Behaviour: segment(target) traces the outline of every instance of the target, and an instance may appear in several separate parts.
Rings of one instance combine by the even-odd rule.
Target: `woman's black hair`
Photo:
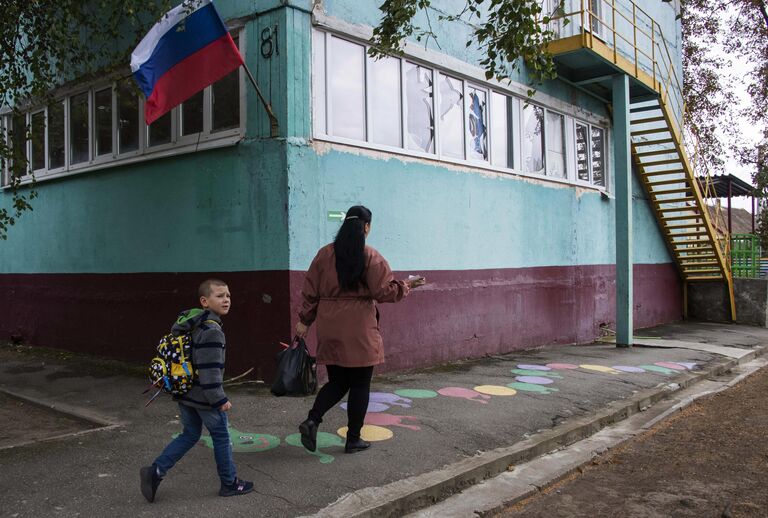
[[[337,275],[340,287],[345,290],[353,290],[357,288],[364,274],[365,266],[365,223],[371,224],[372,212],[364,206],[353,206],[347,211],[345,219],[334,240],[334,246]]]

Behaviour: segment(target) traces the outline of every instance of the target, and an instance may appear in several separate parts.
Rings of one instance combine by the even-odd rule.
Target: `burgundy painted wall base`
[[[158,339],[171,328],[178,312],[197,305],[196,286],[210,275],[228,282],[233,298],[232,312],[223,320],[227,339],[227,376],[236,375],[253,366],[256,377],[270,381],[274,373],[278,342],[291,339],[304,272],[265,271],[225,273],[60,274],[0,274],[0,305],[4,310],[0,328],[0,341],[10,341],[12,336],[22,338],[24,343],[90,353],[144,363],[151,358]],[[381,304],[381,329],[385,344],[386,362],[378,372],[402,370],[464,358],[478,357],[548,344],[588,342],[599,336],[600,324],[615,325],[615,268],[611,265],[459,271],[422,271],[429,283],[399,304]],[[674,264],[634,266],[635,328],[682,319],[681,283]]]

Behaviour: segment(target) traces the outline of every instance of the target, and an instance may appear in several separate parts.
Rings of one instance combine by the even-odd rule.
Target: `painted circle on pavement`
[[[382,403],[373,401],[368,403],[367,412],[381,412],[385,411],[389,409],[389,405]],[[340,405],[342,409],[347,410],[348,406],[347,402],[345,402]]]
[[[697,363],[689,362],[674,362],[684,367],[689,370],[692,370],[696,368],[698,364]]]
[[[478,392],[474,390],[461,387],[446,387],[438,390],[439,394],[444,396],[465,399],[478,402],[484,404],[488,402],[484,400],[490,399],[490,396]]]
[[[334,446],[344,446],[344,442],[340,439],[338,435],[325,432],[318,432],[316,438],[316,444],[318,449],[331,447]],[[301,433],[296,433],[290,435],[285,438],[286,443],[293,446],[303,447],[301,440]]]
[[[539,365],[533,364],[518,364],[517,367],[519,369],[535,370],[546,371],[551,370],[551,368],[546,366]]]
[[[506,385],[510,388],[519,391],[537,393],[543,394],[547,394],[558,391],[557,388],[529,383],[519,382],[516,382]]]
[[[387,440],[392,438],[394,434],[391,430],[377,425],[364,425],[361,430],[361,438],[366,441],[374,442]],[[345,439],[349,427],[343,427],[337,430],[337,434]]]
[[[663,367],[655,365],[641,365],[640,367],[646,370],[669,375],[678,373],[677,371]]]
[[[562,375],[556,372],[552,371],[544,371],[525,369],[512,369],[511,372],[516,375],[529,376],[542,376],[561,379]]]
[[[612,366],[613,369],[624,372],[633,373],[640,373],[645,372],[645,369],[643,369],[639,367],[629,366],[618,365],[616,366]]]
[[[614,374],[618,372],[614,369],[610,367],[599,365],[583,364],[578,367],[587,370],[594,371],[604,373],[609,373]]]
[[[432,390],[422,389],[402,389],[398,390],[395,390],[394,393],[400,396],[407,398],[416,399],[420,399],[433,398],[438,396],[438,393]]]
[[[516,394],[516,392],[514,389],[504,386],[488,385],[474,386],[474,390],[483,394],[498,396],[512,396]]]
[[[570,370],[577,369],[578,365],[567,363],[549,363],[545,366],[552,368],[550,369],[559,370]]]
[[[553,380],[549,378],[544,377],[532,376],[517,376],[515,379],[519,382],[539,385],[543,385],[552,384]]]
[[[686,370],[686,368],[682,365],[677,363],[671,362],[655,362],[654,365],[655,365],[666,368],[676,370]]]

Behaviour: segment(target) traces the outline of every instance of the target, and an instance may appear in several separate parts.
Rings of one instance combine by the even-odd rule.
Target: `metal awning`
[[[724,198],[742,196],[752,196],[754,192],[754,187],[749,183],[739,178],[732,174],[722,174],[718,175],[712,175],[711,180],[715,189],[716,195],[709,198]],[[698,182],[702,182],[701,177]],[[704,188],[701,192],[704,193]]]

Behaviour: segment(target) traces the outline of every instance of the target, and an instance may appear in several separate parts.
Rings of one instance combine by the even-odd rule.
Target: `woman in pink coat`
[[[372,213],[364,206],[354,206],[349,209],[334,242],[320,249],[307,272],[302,290],[303,301],[296,329],[297,336],[303,338],[312,324],[316,322],[318,339],[317,362],[326,365],[329,380],[319,392],[306,420],[299,427],[302,443],[309,451],[315,451],[317,430],[324,414],[348,393],[348,428],[345,453],[353,453],[370,447],[370,443],[362,440],[360,435],[368,405],[371,379],[374,366],[384,361],[382,338],[379,332],[377,302],[398,302],[408,295],[410,290],[426,283],[422,277],[405,281],[395,280],[387,261],[374,249],[365,245],[365,240],[370,231]]]

